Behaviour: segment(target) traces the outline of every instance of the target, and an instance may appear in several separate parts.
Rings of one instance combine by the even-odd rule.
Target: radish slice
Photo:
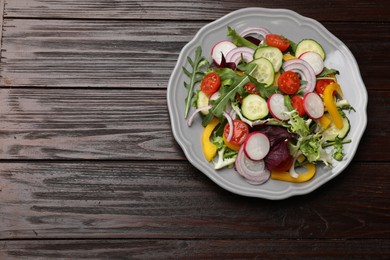
[[[305,93],[311,92],[314,90],[316,83],[316,75],[313,69],[309,63],[303,60],[299,59],[290,59],[292,60],[285,61],[282,66],[284,71],[286,71],[290,70],[299,74],[300,75],[302,80],[307,82],[305,89],[302,91]]]
[[[212,49],[211,54],[212,58],[217,65],[220,65],[222,60],[222,56],[223,54],[226,58],[227,53],[233,49],[235,49],[237,46],[231,42],[227,40],[226,40],[216,43]]]
[[[237,65],[243,60],[247,62],[251,62],[253,59],[254,49],[247,47],[238,47],[229,51],[226,55],[226,62],[233,62]]]
[[[250,134],[249,134],[244,144],[244,150],[245,154],[248,158],[252,160],[257,161],[264,159],[268,153],[270,149],[270,143],[268,138],[264,133],[260,132],[254,132]]]
[[[270,172],[265,166],[265,164],[263,160],[257,161],[250,160],[245,154],[243,145],[241,146],[236,159],[235,163],[235,167],[239,175],[243,177],[246,182],[253,185],[258,185],[262,184],[267,181],[270,177]]]
[[[287,115],[288,110],[284,103],[284,97],[282,94],[278,93],[275,93],[271,95],[267,102],[269,111],[273,117],[281,121],[285,121],[289,119],[290,118],[288,114]]]
[[[322,58],[321,55],[315,52],[309,51],[307,51],[300,55],[298,58],[307,62],[313,68],[315,75],[317,75],[321,73],[323,71],[324,67],[324,63]]]
[[[314,92],[309,92],[311,93],[307,93],[304,97],[303,104],[305,111],[309,116],[310,118],[314,119],[318,119],[322,117],[324,113],[324,106],[323,102],[321,98],[318,94]]]

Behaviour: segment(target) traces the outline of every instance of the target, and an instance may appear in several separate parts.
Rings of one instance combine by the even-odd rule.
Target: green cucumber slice
[[[329,126],[322,134],[326,142],[327,141],[334,141],[337,137],[341,139],[344,139],[347,135],[350,130],[350,123],[348,119],[349,118],[343,117],[343,127],[342,129],[338,129],[334,124],[333,121]]]
[[[273,65],[268,59],[264,58],[257,58],[259,59],[254,59],[251,63],[257,64],[256,65],[256,69],[252,72],[251,76],[253,76],[259,83],[263,83],[267,86],[269,86],[273,84],[275,74]]]
[[[310,51],[318,53],[322,58],[324,61],[326,54],[325,56],[325,52],[323,48],[319,43],[312,39],[304,39],[298,43],[296,48],[295,55],[295,56],[299,58],[299,56],[308,51]]]
[[[204,92],[200,91],[198,92],[197,107],[198,108],[204,107],[209,105],[209,98]],[[200,111],[203,115],[208,115],[209,113],[209,109],[204,109]]]
[[[243,99],[241,108],[243,116],[250,120],[256,120],[261,119],[267,116],[269,112],[268,106],[266,100],[261,97],[258,95],[254,94],[250,94]]]
[[[267,59],[272,63],[274,68],[274,72],[278,72],[280,69],[282,65],[283,59],[283,54],[278,48],[270,46],[265,46],[257,48],[254,54],[254,59],[262,58],[266,58]]]

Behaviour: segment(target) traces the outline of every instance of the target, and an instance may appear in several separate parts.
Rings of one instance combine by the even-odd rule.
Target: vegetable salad
[[[194,58],[187,58],[190,69],[183,67],[183,71],[188,78],[184,85],[187,90],[187,96],[185,100],[185,117],[190,128],[195,118],[200,117],[204,129],[200,138],[205,159],[214,165],[215,170],[231,167],[250,184],[257,185],[264,183],[270,179],[293,182],[306,182],[315,176],[317,164],[322,163],[331,168],[334,160],[344,160],[343,146],[352,141],[346,138],[350,128],[350,123],[346,113],[354,109],[343,96],[342,88],[337,81],[338,71],[334,68],[325,68],[326,53],[320,43],[313,39],[304,39],[296,43],[281,35],[262,27],[250,27],[240,32],[228,26],[227,34],[231,39],[220,41],[213,46],[210,59],[204,57],[200,46],[196,49]]]

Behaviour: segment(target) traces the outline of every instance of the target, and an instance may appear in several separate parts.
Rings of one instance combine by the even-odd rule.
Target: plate
[[[219,186],[229,191],[240,195],[275,200],[283,199],[293,196],[307,194],[329,181],[341,173],[353,159],[367,124],[367,114],[366,109],[368,100],[366,88],[362,80],[357,62],[349,49],[336,37],[318,22],[290,10],[283,9],[245,8],[230,13],[223,17],[208,24],[199,30],[193,39],[182,48],[176,65],[169,80],[167,92],[167,99],[173,135],[191,164],[203,173]],[[337,69],[340,73],[338,81],[342,87],[345,97],[357,111],[348,114],[351,124],[351,130],[346,138],[352,139],[352,143],[345,145],[344,150],[347,155],[342,162],[335,161],[333,167],[327,167],[320,165],[314,178],[306,183],[293,183],[271,180],[262,185],[251,185],[244,181],[233,169],[213,170],[213,164],[206,161],[203,154],[201,144],[201,134],[203,129],[200,116],[194,119],[192,126],[188,127],[184,115],[184,102],[186,95],[186,90],[183,84],[188,79],[181,70],[183,66],[188,68],[187,56],[194,57],[196,47],[201,46],[203,55],[211,62],[210,51],[214,44],[225,39],[231,39],[226,36],[228,25],[239,31],[250,26],[260,26],[268,28],[272,33],[282,34],[294,42],[298,42],[305,38],[312,38],[319,42],[325,50],[327,56],[325,62],[326,67]]]

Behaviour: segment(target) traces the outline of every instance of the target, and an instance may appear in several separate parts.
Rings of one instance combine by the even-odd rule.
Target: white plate
[[[362,80],[357,63],[351,52],[344,44],[317,21],[300,15],[290,10],[280,9],[248,8],[235,11],[201,28],[192,40],[183,47],[168,84],[167,97],[173,135],[183,150],[188,160],[197,168],[217,184],[227,190],[241,195],[275,200],[287,198],[296,195],[306,194],[316,189],[342,172],[352,160],[364,131],[367,123],[367,115],[366,108],[368,99],[366,89]],[[182,66],[189,68],[187,61],[187,56],[194,57],[196,46],[202,46],[202,54],[211,61],[210,55],[212,46],[223,39],[230,39],[226,35],[228,25],[239,31],[250,26],[260,26],[268,28],[272,33],[281,34],[293,41],[298,42],[304,38],[311,38],[317,40],[324,48],[327,56],[325,62],[326,67],[337,69],[340,73],[338,80],[343,90],[344,94],[356,111],[348,114],[351,124],[351,129],[347,137],[353,142],[344,146],[346,157],[342,162],[335,161],[333,168],[320,165],[314,178],[307,183],[293,183],[271,180],[262,185],[256,186],[246,183],[233,169],[213,170],[213,164],[206,161],[203,154],[201,144],[201,134],[203,129],[200,117],[196,118],[189,128],[184,117],[184,101],[187,94],[183,82],[189,80],[182,71]]]

